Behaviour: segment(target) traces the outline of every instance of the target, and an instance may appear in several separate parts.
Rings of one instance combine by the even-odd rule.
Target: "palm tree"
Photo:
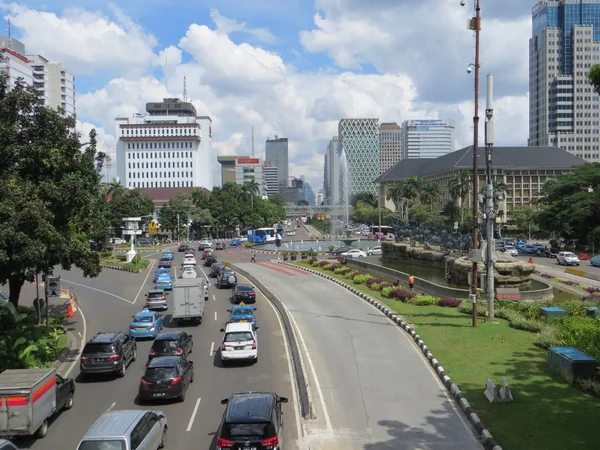
[[[119,180],[113,178],[112,182],[110,182],[104,183],[104,188],[106,193],[107,199],[107,201],[110,201],[114,196],[123,191],[124,188]]]
[[[253,209],[254,197],[260,194],[260,187],[259,183],[252,179],[252,181],[245,183],[241,188],[241,195],[245,198],[250,200],[251,204],[251,208]]]
[[[401,180],[390,183],[386,193],[386,200],[389,200],[393,202],[396,210],[403,218],[403,204],[402,206],[405,184],[405,180]]]
[[[422,203],[430,205],[430,209],[433,213],[434,202],[439,198],[440,193],[438,184],[434,182],[430,181],[425,181],[427,182],[423,182],[419,196]]]
[[[403,197],[405,201],[405,206],[406,212],[405,216],[407,221],[409,220],[409,209],[414,201],[418,198],[423,185],[423,180],[417,176],[413,176],[406,180]]]
[[[464,210],[467,197],[471,191],[471,172],[467,169],[463,169],[458,172],[455,178],[451,179],[449,183],[449,187],[450,193],[454,200],[459,200],[459,204],[461,212],[461,223],[465,222],[464,221]]]

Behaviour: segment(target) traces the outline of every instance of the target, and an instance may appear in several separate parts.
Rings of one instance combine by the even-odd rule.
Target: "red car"
[[[178,252],[185,252],[186,249],[186,245],[185,244],[181,244],[178,248]]]
[[[202,258],[200,259],[205,260],[208,256],[212,255],[212,250],[208,249],[206,250],[204,250],[202,254]]]

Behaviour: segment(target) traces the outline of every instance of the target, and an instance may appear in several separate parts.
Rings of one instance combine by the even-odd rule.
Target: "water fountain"
[[[350,217],[350,195],[349,168],[346,151],[342,149],[340,156],[340,164],[341,180],[342,190],[340,198],[343,202],[345,223],[346,228],[343,230],[345,237],[340,240],[347,246],[352,246],[352,243],[358,240],[350,237],[351,231],[348,229]]]

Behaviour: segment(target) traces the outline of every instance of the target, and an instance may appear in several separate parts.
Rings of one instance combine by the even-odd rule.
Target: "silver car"
[[[168,310],[167,298],[164,289],[153,289],[148,292],[146,299],[146,303],[145,308],[152,310]]]
[[[76,450],[157,450],[165,447],[167,434],[167,419],[162,411],[146,410],[113,410],[105,413],[94,423],[80,442]]]
[[[580,261],[578,257],[573,253],[571,252],[559,252],[558,256],[557,257],[557,264],[566,266],[573,265],[579,266],[580,265]]]

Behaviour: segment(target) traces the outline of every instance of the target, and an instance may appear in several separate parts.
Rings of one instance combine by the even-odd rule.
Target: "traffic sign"
[[[156,235],[158,232],[159,231],[155,228],[151,228],[149,231],[149,234],[152,235]]]
[[[154,230],[158,228],[158,222],[154,220],[150,222],[149,225],[150,230]]]

